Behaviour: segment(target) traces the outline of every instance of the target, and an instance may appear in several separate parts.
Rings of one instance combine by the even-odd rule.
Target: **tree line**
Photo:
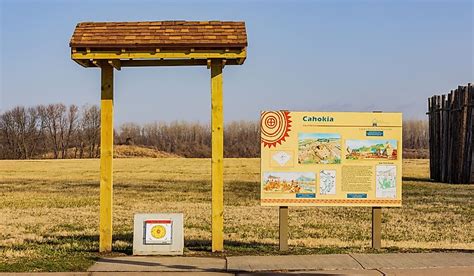
[[[31,107],[17,106],[0,114],[0,159],[67,158],[96,158],[100,156],[100,108],[96,105],[87,105],[80,108],[76,105],[50,104]],[[211,151],[211,125],[179,121],[169,123],[157,122],[140,125],[135,123],[125,123],[119,126],[114,132],[114,144],[124,144],[142,146],[187,157],[210,157]],[[225,157],[255,157],[259,155],[259,127],[257,122],[238,121],[225,124]]]
[[[50,158],[93,158],[99,156],[100,132],[100,109],[97,105],[79,107],[75,105],[67,106],[63,104],[51,104],[47,105],[40,105],[33,107],[28,107],[18,106],[4,112],[0,116],[0,159],[22,159],[41,158],[43,154],[51,154]]]
[[[403,122],[403,134],[402,132],[403,140],[403,147],[409,149],[429,149],[429,127],[428,120],[407,120]]]
[[[31,107],[17,106],[0,114],[0,159],[69,158],[96,158],[100,156],[100,108],[96,105],[86,105],[80,108],[76,105],[50,104]],[[171,123],[157,122],[143,124],[131,123],[124,123],[117,128],[114,133],[114,144],[136,145],[150,148],[187,157],[211,157],[211,129],[209,124],[201,124],[196,122],[176,121]],[[226,124],[224,130],[224,157],[260,157],[260,143],[259,122],[253,121],[235,121]],[[428,149],[428,123],[424,120],[410,120],[404,122],[403,135],[403,144],[405,149]]]
[[[119,144],[134,145],[149,147],[162,151],[172,153],[186,157],[211,157],[211,128],[209,124],[201,124],[193,122],[179,121],[169,123],[159,122],[149,123],[142,125],[134,123],[126,123],[121,125],[117,133],[115,133],[115,142]],[[260,139],[259,126],[257,122],[239,121],[235,121],[226,124],[224,128],[224,157],[257,157],[260,153]]]

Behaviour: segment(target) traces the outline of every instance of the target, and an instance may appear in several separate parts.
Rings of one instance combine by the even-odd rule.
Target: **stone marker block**
[[[133,250],[133,255],[182,255],[183,253],[184,242],[183,227],[183,214],[173,213],[158,213],[156,214],[135,214],[134,219]]]

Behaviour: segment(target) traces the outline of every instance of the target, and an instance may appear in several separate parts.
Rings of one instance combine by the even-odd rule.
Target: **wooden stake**
[[[112,219],[113,197],[113,183],[112,174],[113,170],[112,166],[113,156],[113,67],[105,63],[101,68],[101,140],[100,171],[100,237],[99,252],[112,252]]]
[[[282,251],[287,251],[288,249],[288,232],[289,234],[288,227],[288,214],[289,216],[288,206],[280,206],[279,209],[279,250]]]
[[[372,248],[375,249],[380,249],[381,247],[381,207],[372,207]]]
[[[221,60],[212,60],[210,66],[211,64],[211,110],[212,114],[211,118],[212,132],[212,161],[211,159],[212,174],[212,252],[223,251],[223,207],[224,203],[223,198],[223,118],[223,83],[222,68],[223,66]]]

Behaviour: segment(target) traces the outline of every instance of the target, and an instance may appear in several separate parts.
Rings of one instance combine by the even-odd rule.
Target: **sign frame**
[[[402,113],[360,112],[316,112],[282,111],[261,111],[261,206],[357,206],[380,207],[400,207],[402,203]],[[334,184],[335,188],[323,192],[322,186],[331,175],[335,177]],[[329,177],[321,175],[325,172]]]

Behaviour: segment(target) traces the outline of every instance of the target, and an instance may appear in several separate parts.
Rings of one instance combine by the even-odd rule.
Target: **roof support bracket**
[[[121,70],[121,61],[119,60],[108,60],[108,63],[114,68],[119,71]]]

